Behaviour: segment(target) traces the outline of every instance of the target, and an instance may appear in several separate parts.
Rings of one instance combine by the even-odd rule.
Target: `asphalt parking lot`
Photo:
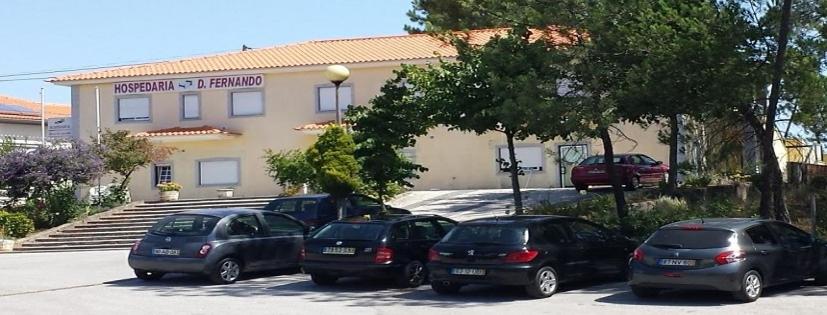
[[[519,288],[468,287],[458,296],[438,296],[427,285],[416,289],[396,289],[391,284],[372,281],[346,280],[334,287],[320,287],[313,284],[305,274],[282,275],[277,272],[255,275],[228,286],[211,285],[207,280],[185,275],[171,275],[158,282],[146,282],[136,279],[126,264],[127,251],[91,251],[84,252],[0,254],[0,314],[280,314],[499,314],[705,314],[823,314],[827,304],[827,287],[818,287],[805,284],[768,289],[758,302],[747,304],[735,303],[726,295],[714,292],[671,292],[656,300],[639,300],[630,293],[624,283],[599,281],[562,286],[562,291],[549,299],[533,300],[526,298]]]

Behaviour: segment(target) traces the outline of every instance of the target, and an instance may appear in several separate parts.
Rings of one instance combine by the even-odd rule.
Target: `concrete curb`
[[[53,228],[32,234],[24,238],[16,239],[14,248],[16,249],[20,248],[22,244],[27,243],[39,238],[47,237],[51,235],[80,224],[83,224],[91,220],[95,220],[103,216],[107,216],[111,214],[123,212],[124,210],[143,203],[142,201],[133,202],[113,208],[112,209],[97,213],[93,215],[84,217],[79,219]]]

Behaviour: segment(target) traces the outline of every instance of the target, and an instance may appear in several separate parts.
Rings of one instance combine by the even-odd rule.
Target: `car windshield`
[[[170,236],[201,236],[208,235],[213,230],[220,218],[214,216],[200,215],[174,215],[164,218],[154,225],[150,230],[151,234]]]
[[[580,163],[580,165],[587,165],[604,164],[605,160],[603,156],[592,156],[588,158],[587,158]],[[613,162],[616,163],[620,163],[621,159],[621,157],[616,156],[614,157],[613,158]]]
[[[348,240],[367,241],[378,240],[383,234],[385,230],[385,226],[381,224],[361,223],[343,223],[333,223],[323,227],[311,237],[314,239],[327,239]]]
[[[490,225],[459,225],[453,229],[445,237],[442,242],[446,243],[463,244],[488,244],[507,245],[526,244],[528,237],[528,231],[526,227],[512,226]]]
[[[690,229],[678,229],[670,228],[668,229],[662,229],[657,231],[647,240],[646,244],[653,247],[678,249],[699,249],[722,248],[729,247],[732,241],[731,239],[734,235],[732,231],[718,230]]]

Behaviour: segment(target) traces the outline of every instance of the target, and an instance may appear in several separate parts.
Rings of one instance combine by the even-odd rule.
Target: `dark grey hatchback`
[[[633,254],[630,264],[630,285],[633,293],[640,297],[652,297],[665,289],[690,289],[730,291],[736,299],[746,302],[756,301],[767,286],[800,281],[815,277],[818,284],[827,284],[827,248],[823,242],[813,239],[811,235],[791,225],[779,221],[755,219],[704,219],[677,222],[664,226],[650,236]]]
[[[227,284],[235,282],[242,272],[267,270],[298,267],[304,238],[308,230],[304,224],[288,215],[266,211],[243,209],[208,209],[183,212],[168,216],[162,219],[149,230],[145,237],[134,244],[129,255],[128,262],[138,278],[146,280],[158,280],[166,273],[188,273],[207,275],[212,282],[219,284]]]

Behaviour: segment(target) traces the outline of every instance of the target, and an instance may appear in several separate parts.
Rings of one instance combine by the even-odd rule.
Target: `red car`
[[[613,160],[622,182],[627,189],[633,190],[643,185],[656,185],[660,182],[667,180],[669,167],[663,163],[643,154],[622,154],[615,155]],[[589,186],[606,185],[610,185],[609,179],[604,161],[604,156],[592,156],[582,161],[580,164],[574,167],[571,173],[571,181],[578,191],[587,190]]]

